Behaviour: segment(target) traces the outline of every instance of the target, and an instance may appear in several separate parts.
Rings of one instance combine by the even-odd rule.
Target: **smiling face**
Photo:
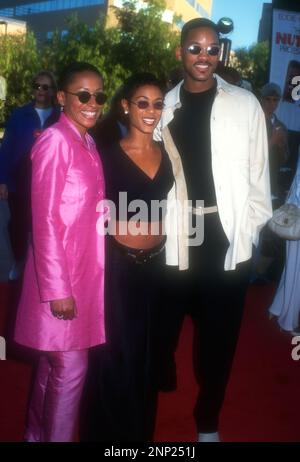
[[[89,71],[85,71],[76,73],[71,81],[68,85],[65,91],[59,91],[57,96],[59,102],[64,108],[64,112],[68,118],[72,121],[81,134],[84,135],[88,129],[92,128],[95,124],[102,111],[102,105],[98,105],[93,95],[88,102],[82,103],[77,96],[69,93],[76,93],[82,91],[87,91],[92,94],[103,91],[103,82],[100,76],[93,72]]]
[[[163,107],[163,94],[159,87],[152,85],[143,85],[136,90],[129,101],[125,99],[122,100],[122,105],[125,112],[128,112],[130,130],[137,130],[144,133],[152,134],[160,119]]]
[[[185,88],[192,92],[199,92],[207,90],[214,85],[214,80],[213,73],[215,72],[219,59],[220,52],[214,56],[210,55],[207,51],[208,47],[214,47],[219,46],[219,39],[216,32],[212,29],[207,27],[201,27],[190,30],[184,42],[178,51],[178,57],[182,62],[185,72]],[[195,45],[201,48],[201,51],[197,54],[192,54],[187,50],[191,45]]]

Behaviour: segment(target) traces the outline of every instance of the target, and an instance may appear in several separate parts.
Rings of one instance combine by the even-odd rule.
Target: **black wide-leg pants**
[[[83,400],[81,439],[87,441],[108,441],[112,442],[141,441],[151,441],[153,436],[157,403],[158,385],[158,374],[160,367],[161,328],[160,309],[165,269],[165,258],[164,251],[147,263],[138,264],[123,254],[114,242],[113,237],[108,237],[106,259],[105,316],[107,343],[91,350],[89,372]]]
[[[194,326],[193,359],[195,375],[199,386],[198,398],[194,410],[194,415],[198,432],[213,432],[218,430],[219,416],[229,378],[240,329],[243,312],[245,295],[248,286],[251,268],[250,260],[239,264],[234,271],[224,271],[225,256],[228,246],[228,241],[225,235],[217,213],[205,215],[204,222],[204,243],[200,246],[190,248],[190,266],[188,271],[178,271],[172,268],[168,269],[168,290],[166,300],[170,306],[168,310],[169,328],[167,334],[169,338],[168,342],[170,350],[176,350],[182,320],[186,314],[191,315]]]

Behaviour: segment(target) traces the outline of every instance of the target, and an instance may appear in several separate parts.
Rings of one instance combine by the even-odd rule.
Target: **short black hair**
[[[154,75],[155,74],[143,72],[141,73],[137,73],[132,75],[125,81],[123,86],[122,91],[123,98],[130,102],[137,89],[143,86],[147,85],[154,86],[159,88],[164,95],[166,91],[166,85]]]
[[[91,72],[95,74],[103,80],[103,76],[100,72],[95,66],[85,62],[73,62],[65,67],[61,73],[58,80],[58,90],[64,91],[72,81],[73,80],[75,75],[79,73],[87,72]]]
[[[191,30],[199,28],[210,28],[214,30],[219,38],[220,32],[217,24],[216,24],[212,21],[206,18],[195,18],[185,23],[182,29],[181,34],[181,44],[182,46],[185,42],[188,35]]]

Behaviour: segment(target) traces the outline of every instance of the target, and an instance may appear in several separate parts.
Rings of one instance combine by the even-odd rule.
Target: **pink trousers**
[[[77,422],[80,400],[87,370],[88,356],[88,349],[83,350],[64,352],[46,352],[41,355],[35,380],[32,394],[29,406],[27,423],[25,435],[25,441],[32,442],[69,442],[74,441],[74,435]]]

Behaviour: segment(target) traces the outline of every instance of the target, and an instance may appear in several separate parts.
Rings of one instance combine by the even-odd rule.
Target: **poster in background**
[[[276,112],[280,120],[286,125],[289,130],[300,132],[300,100],[295,100],[292,96],[292,91],[296,85],[292,83],[293,77],[300,76],[300,13],[298,12],[275,9],[273,11],[273,23],[271,53],[270,76],[270,82],[274,82],[280,86],[282,90],[282,99]]]

